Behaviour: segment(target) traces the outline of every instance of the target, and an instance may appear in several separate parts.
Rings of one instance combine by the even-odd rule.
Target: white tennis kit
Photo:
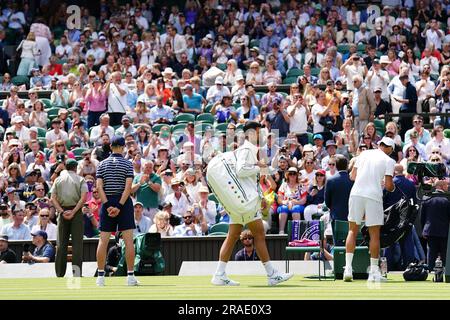
[[[379,149],[363,151],[356,159],[355,167],[357,168],[357,174],[356,179],[350,194],[349,203],[349,211],[348,220],[360,225],[364,219],[366,226],[378,226],[384,224],[383,195],[383,180],[385,176],[393,176],[394,172],[395,161]]]
[[[257,165],[257,156],[258,148],[245,139],[245,143],[233,152],[227,152],[217,155],[209,162],[207,170],[207,181],[213,191],[227,212],[230,216],[230,224],[236,224],[245,225],[253,221],[261,218],[261,201],[263,197],[259,184],[259,178],[260,169]]]

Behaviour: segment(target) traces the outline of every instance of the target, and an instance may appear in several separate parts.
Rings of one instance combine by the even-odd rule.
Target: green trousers
[[[66,272],[67,264],[67,250],[69,243],[70,235],[72,242],[72,263],[74,276],[78,276],[81,277],[82,273],[83,251],[83,245],[84,225],[83,214],[80,209],[71,220],[65,220],[60,214],[58,217],[58,223],[57,246],[55,262],[55,268],[57,277],[64,277]]]

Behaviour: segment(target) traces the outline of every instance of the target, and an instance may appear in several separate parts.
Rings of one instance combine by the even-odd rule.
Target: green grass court
[[[106,299],[119,300],[128,299],[135,300],[139,299],[176,300],[206,300],[241,300],[255,299],[284,300],[293,299],[297,300],[309,299],[316,300],[321,299],[368,300],[425,299],[423,300],[450,299],[450,284],[444,283],[433,283],[431,274],[426,282],[405,282],[400,274],[395,274],[388,277],[389,282],[380,284],[378,288],[368,288],[366,280],[356,280],[352,283],[346,283],[342,281],[307,279],[300,276],[295,276],[289,281],[274,287],[266,287],[266,276],[232,276],[233,279],[241,282],[240,287],[216,287],[209,284],[210,276],[187,277],[175,276],[139,277],[142,286],[136,287],[128,287],[124,285],[126,278],[107,278],[106,287],[100,288],[96,287],[94,278],[81,278],[80,289],[69,289],[70,279],[60,279],[56,278],[46,279],[1,279],[0,300],[32,299],[57,300],[61,299],[72,300],[85,300]]]

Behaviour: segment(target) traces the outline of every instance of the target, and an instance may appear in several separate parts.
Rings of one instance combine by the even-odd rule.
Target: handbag
[[[406,270],[404,271],[403,276],[404,280],[407,281],[426,281],[428,276],[428,267],[429,266],[424,263],[418,262],[413,262],[415,263],[410,263]]]

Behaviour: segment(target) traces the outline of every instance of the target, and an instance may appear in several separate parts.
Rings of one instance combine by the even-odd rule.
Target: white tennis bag
[[[236,166],[237,158],[234,151],[229,151],[216,156],[209,162],[207,170],[207,182],[224,208],[231,216],[242,217],[242,221],[255,217],[257,212],[261,209],[262,194],[259,187],[259,182],[253,178],[238,179],[236,172]]]

